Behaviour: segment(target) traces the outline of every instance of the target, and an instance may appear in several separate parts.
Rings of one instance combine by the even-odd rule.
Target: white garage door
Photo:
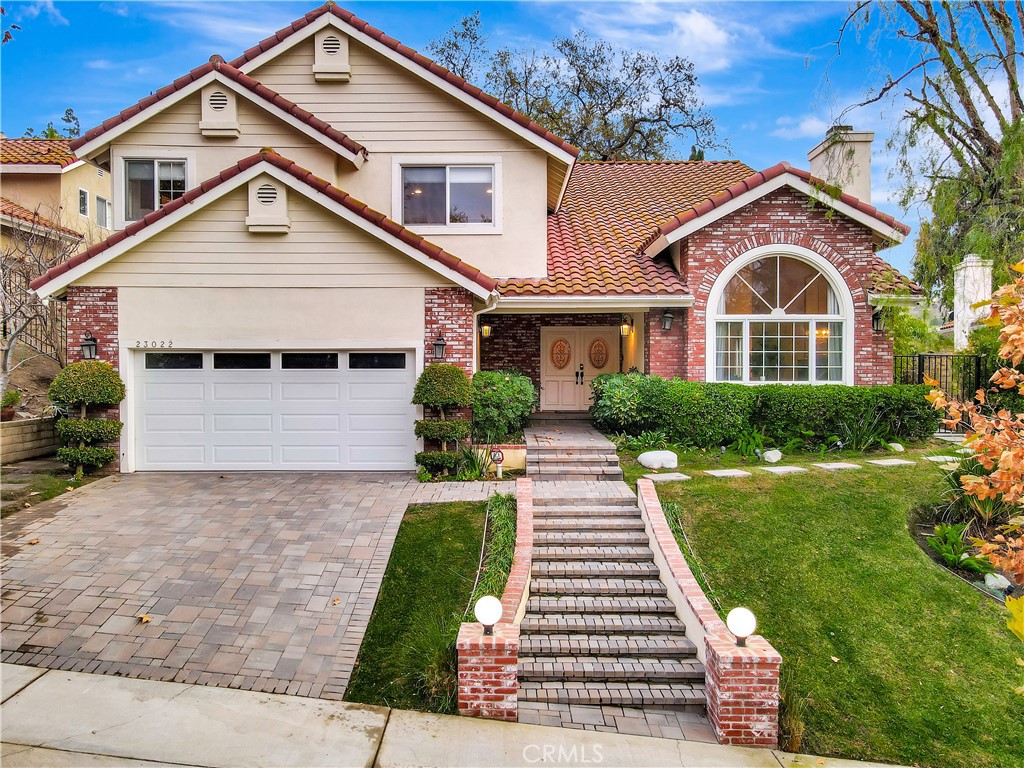
[[[136,445],[138,470],[258,470],[262,469],[413,470],[416,445],[413,428],[416,411],[411,402],[414,383],[414,361],[411,351],[297,351],[293,352],[217,351],[213,352],[167,351],[142,353],[137,365]]]

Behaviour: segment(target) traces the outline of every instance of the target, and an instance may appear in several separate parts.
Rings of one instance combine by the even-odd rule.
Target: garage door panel
[[[214,414],[212,417],[213,431],[217,433],[239,432],[268,433],[273,433],[273,416],[267,413],[237,414]]]
[[[319,464],[325,464],[338,465],[341,460],[341,446],[337,444],[315,446],[311,445],[297,446],[282,446],[282,463],[287,465],[300,466]]]
[[[359,434],[382,432],[393,432],[403,434],[407,431],[410,420],[414,418],[414,414],[407,413],[397,414],[384,412],[371,414],[363,413],[353,413],[348,416],[347,423],[350,432]]]
[[[338,402],[341,396],[341,382],[284,382],[281,386],[281,399],[284,400]]]
[[[143,452],[145,463],[153,465],[164,465],[174,468],[202,468],[206,461],[206,451],[203,445],[189,444],[191,445],[149,445],[144,447]]]
[[[336,413],[330,414],[315,413],[311,414],[281,414],[281,432],[286,433],[294,433],[299,432],[341,434],[341,415]]]
[[[175,413],[173,414],[144,414],[142,422],[142,427],[145,432],[151,434],[166,433],[174,435],[179,434],[205,434],[205,416],[201,413]]]
[[[231,382],[214,382],[212,389],[212,400],[220,402],[265,401],[271,401],[273,397],[273,384],[266,382],[245,382],[233,381]]]
[[[386,401],[407,403],[411,396],[407,389],[407,385],[402,382],[378,381],[361,381],[350,383],[347,388],[348,399],[354,401]]]
[[[240,443],[236,444],[213,444],[213,460],[216,465],[226,465],[243,464],[269,466],[273,464],[274,453],[272,444],[249,444]]]
[[[144,384],[142,393],[145,400],[152,403],[161,401],[180,402],[205,402],[205,388],[203,382],[159,381],[149,381]]]

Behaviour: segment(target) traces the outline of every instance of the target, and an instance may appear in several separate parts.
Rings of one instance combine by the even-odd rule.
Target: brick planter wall
[[[494,628],[494,636],[484,636],[482,624],[476,623],[462,623],[457,640],[458,668],[458,712],[462,715],[515,722],[518,717],[518,674],[519,626],[525,610],[532,564],[533,525],[532,480],[520,477],[516,482],[517,517],[515,550],[509,577],[502,596],[502,618]]]
[[[707,301],[714,282],[728,264],[753,248],[773,244],[791,244],[807,248],[831,263],[843,277],[852,295],[855,310],[854,325],[854,348],[845,352],[854,359],[854,383],[859,385],[892,384],[892,344],[887,332],[873,330],[868,295],[871,277],[877,266],[871,231],[862,225],[812,201],[800,192],[784,187],[692,234],[686,241],[682,255],[683,277],[696,297],[694,305],[687,313],[689,346],[688,378],[703,381],[706,377],[706,329]]]
[[[482,321],[491,325],[493,330],[490,338],[481,340],[480,369],[485,370],[515,369],[530,377],[536,387],[540,389],[540,338],[542,326],[579,327],[618,326],[621,320],[621,313],[585,314],[519,314],[511,315],[493,314],[481,315]]]
[[[432,343],[441,335],[447,343],[443,362],[459,365],[471,376],[474,368],[474,341],[472,293],[462,288],[452,287],[448,288],[425,288],[424,306],[425,318],[425,361],[428,366],[434,361],[432,355]]]
[[[697,655],[705,667],[708,717],[720,743],[776,749],[778,745],[779,729],[779,677],[782,657],[764,638],[755,635],[749,638],[745,647],[740,647],[703,592],[683,556],[666,520],[653,481],[641,478],[637,483],[638,499],[661,578],[675,604],[677,614],[686,626],[687,636],[697,647]]]

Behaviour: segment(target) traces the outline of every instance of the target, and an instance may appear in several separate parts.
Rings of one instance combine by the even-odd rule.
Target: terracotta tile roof
[[[222,57],[215,55],[205,64],[192,70],[169,85],[164,87],[87,132],[81,137],[71,142],[71,149],[77,149],[123,123],[167,97],[214,71],[227,77],[262,99],[304,123],[354,154],[368,154],[364,147],[316,116],[263,85],[253,78],[243,73],[235,66],[225,63]]]
[[[488,291],[493,291],[497,285],[496,281],[449,253],[395,222],[305,169],[272,151],[264,151],[243,159],[214,177],[189,190],[181,197],[148,214],[141,220],[133,223],[64,263],[49,270],[31,282],[32,289],[38,289],[55,278],[73,269],[192,202],[216,187],[261,162],[266,162],[286,172],[344,207],[437,262],[473,281]]]
[[[727,188],[739,180],[750,176],[752,169],[739,162],[578,162],[575,166],[560,210],[548,217],[548,278],[527,280],[511,279],[501,281],[500,292],[506,296],[564,295],[669,295],[688,294],[689,290],[668,262],[639,254],[638,247],[653,229],[679,211]]]
[[[441,66],[349,12],[339,7],[332,2],[328,2],[247,50],[231,62],[233,66],[240,67],[269,50],[323,15],[329,13],[449,83],[562,150],[576,158],[580,150],[538,124]]]
[[[84,236],[80,233],[62,226],[43,216],[20,205],[6,198],[0,197],[0,215],[18,220],[39,227],[43,227],[79,240]]]
[[[65,139],[3,138],[0,142],[0,164],[58,165],[62,169],[77,161],[77,157],[73,153],[69,146],[71,140]]]

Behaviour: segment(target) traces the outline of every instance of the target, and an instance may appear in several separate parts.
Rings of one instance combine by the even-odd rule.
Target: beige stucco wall
[[[85,245],[91,245],[110,236],[113,230],[101,227],[96,224],[96,195],[112,201],[112,174],[88,163],[84,163],[61,174],[61,191],[67,226],[85,235]],[[79,189],[87,190],[89,197],[89,207],[88,216],[81,216],[79,212],[78,195]]]

